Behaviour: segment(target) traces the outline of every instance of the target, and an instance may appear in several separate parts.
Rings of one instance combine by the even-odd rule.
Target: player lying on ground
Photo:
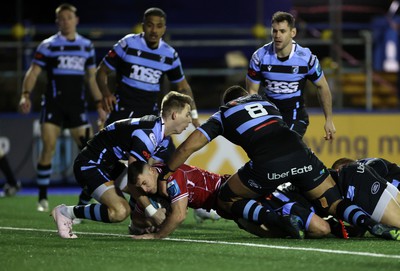
[[[214,209],[223,217],[229,219],[235,218],[229,214],[220,211],[216,204],[216,200],[221,184],[226,181],[227,175],[223,176],[213,173],[188,165],[182,165],[165,181],[158,181],[159,171],[156,167],[151,167],[145,162],[137,161],[128,166],[128,186],[129,190],[138,188],[147,194],[154,194],[158,193],[170,199],[171,205],[171,210],[166,219],[157,232],[134,236],[135,239],[150,239],[165,238],[170,234],[185,220],[188,207],[193,208],[203,208],[207,210]]]
[[[129,166],[128,173],[128,181],[129,185],[139,187],[148,195],[162,195],[165,199],[160,202],[162,206],[168,208],[166,222],[158,228],[150,220],[146,219],[141,208],[136,207],[133,213],[130,228],[130,232],[137,235],[144,234],[140,236],[135,236],[136,239],[147,239],[162,238],[166,237],[174,231],[186,218],[187,208],[202,208],[207,209],[214,208],[220,212],[219,214],[228,219],[234,219],[240,227],[256,235],[263,237],[284,237],[288,236],[288,232],[284,232],[279,228],[266,228],[254,223],[247,223],[241,219],[237,220],[232,216],[222,212],[217,205],[216,198],[221,186],[229,176],[225,175],[223,176],[213,173],[191,166],[183,165],[168,178],[166,182],[160,181],[159,183],[164,185],[158,185],[159,170],[157,167],[153,167],[141,161],[136,161]],[[301,224],[304,224],[307,236],[312,238],[325,236],[330,233],[330,229],[329,224],[309,209],[298,203],[290,202],[287,206],[283,207],[284,211],[280,212],[281,215],[295,215],[301,218]],[[272,205],[260,199],[260,205],[268,206],[271,211],[274,212]]]

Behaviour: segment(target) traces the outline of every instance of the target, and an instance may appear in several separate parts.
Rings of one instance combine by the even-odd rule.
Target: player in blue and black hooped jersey
[[[268,227],[285,229],[289,235],[295,238],[304,238],[303,226],[300,219],[292,215],[281,217],[273,212],[269,212],[255,200],[260,197],[268,195],[274,191],[278,185],[289,181],[301,189],[318,210],[324,214],[336,215],[340,219],[345,219],[353,224],[366,229],[378,237],[394,240],[400,240],[400,230],[375,222],[359,207],[347,199],[343,199],[336,184],[323,164],[303,142],[298,134],[289,129],[275,105],[268,100],[256,94],[251,95],[240,86],[232,86],[225,91],[223,98],[223,104],[218,111],[192,133],[176,150],[162,171],[166,176],[185,162],[192,153],[199,150],[215,138],[220,135],[243,148],[250,160],[223,184],[218,197],[220,209],[237,217],[260,224],[264,224]]]
[[[129,34],[119,40],[103,59],[98,68],[96,75],[99,87],[103,94],[105,109],[110,113],[106,124],[114,121],[130,117],[138,117],[149,114],[158,114],[159,109],[158,104],[158,100],[161,89],[161,82],[166,76],[171,84],[171,89],[188,95],[193,98],[192,108],[192,112],[193,125],[198,128],[199,124],[198,115],[191,88],[185,77],[180,59],[176,50],[163,40],[162,38],[166,30],[166,15],[164,11],[158,8],[148,8],[144,13],[142,25],[143,32],[139,34]],[[167,138],[169,139],[168,149],[159,157],[166,161],[175,148],[171,138]],[[115,89],[109,88],[108,79],[111,74],[116,74],[116,82]]]
[[[96,199],[100,203],[72,206],[60,205],[53,210],[52,214],[57,224],[59,235],[63,238],[72,238],[77,237],[72,234],[72,219],[78,218],[109,223],[122,221],[128,217],[131,209],[128,202],[123,196],[120,188],[114,185],[114,181],[123,171],[120,160],[131,163],[137,160],[148,162],[151,158],[158,161],[156,156],[159,149],[163,147],[165,137],[174,134],[179,134],[185,130],[191,122],[190,106],[192,99],[187,95],[172,91],[163,97],[161,116],[150,115],[139,118],[133,118],[117,121],[107,126],[94,136],[76,158],[74,164],[74,173],[77,180],[87,194]],[[133,195],[138,202],[143,202],[138,199],[141,195]],[[151,205],[149,199],[145,206]],[[157,210],[160,214],[163,210]]]
[[[258,49],[253,55],[250,62],[246,79],[246,87],[250,94],[258,93],[260,89],[279,109],[283,117],[284,121],[288,124],[289,128],[304,136],[309,123],[309,119],[308,114],[305,109],[304,99],[303,95],[305,90],[306,81],[309,80],[317,87],[319,97],[325,117],[325,139],[332,140],[336,131],[333,121],[332,110],[332,99],[330,89],[323,72],[317,57],[307,48],[302,47],[293,40],[296,34],[295,21],[294,17],[290,14],[285,12],[276,12],[272,18],[272,35],[273,41]]]
[[[397,164],[387,160],[383,158],[363,158],[356,160],[344,157],[335,161],[332,166],[333,169],[339,169],[343,166],[352,163],[357,163],[367,165],[372,168],[382,177],[389,182],[399,190],[400,190],[400,166]]]
[[[96,65],[94,48],[92,42],[77,33],[76,28],[79,20],[76,14],[76,8],[69,4],[62,4],[55,11],[57,24],[59,28],[59,32],[43,41],[38,47],[31,65],[24,78],[20,103],[21,112],[27,114],[31,109],[30,95],[36,84],[38,77],[43,70],[47,72],[47,87],[42,100],[42,108],[40,117],[41,131],[41,137],[43,145],[37,164],[37,181],[39,188],[39,201],[37,207],[37,211],[48,211],[47,190],[50,183],[50,178],[52,171],[52,159],[55,149],[57,139],[61,133],[62,129],[69,129],[72,137],[81,149],[93,133],[92,128],[88,121],[87,108],[87,101],[85,95],[85,79],[97,104],[97,109],[100,121],[105,122],[106,116],[101,104],[102,97],[95,80]]]
[[[149,114],[158,114],[159,109],[158,104],[158,96],[161,89],[161,81],[165,74],[172,84],[171,89],[186,94],[193,98],[193,93],[184,75],[180,59],[175,49],[165,42],[162,38],[166,30],[166,14],[160,8],[151,8],[145,11],[142,26],[144,31],[139,34],[129,34],[119,40],[103,59],[98,68],[96,75],[98,84],[104,98],[105,108],[110,113],[107,123],[130,117],[138,117]],[[108,83],[108,77],[113,71],[116,75],[116,83],[115,90],[110,89]],[[192,104],[192,113],[193,123],[195,127],[199,126],[198,117],[194,101]]]

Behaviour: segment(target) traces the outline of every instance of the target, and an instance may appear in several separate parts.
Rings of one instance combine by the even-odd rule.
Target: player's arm
[[[174,171],[180,166],[188,159],[191,154],[197,151],[203,147],[208,144],[208,140],[204,134],[198,130],[194,130],[190,135],[176,150],[173,154],[168,162],[168,168],[173,171]]]
[[[155,233],[145,234],[143,235],[133,236],[134,239],[158,239],[165,238],[175,231],[184,220],[185,220],[187,212],[188,199],[189,198],[185,197],[171,204],[171,213],[167,217],[164,223],[160,227],[159,231]]]
[[[325,139],[328,140],[333,140],[336,132],[336,129],[333,122],[332,105],[332,98],[330,89],[326,79],[324,75],[322,75],[320,79],[316,82],[313,83],[317,87],[317,91],[320,102],[325,116],[325,123],[324,127],[326,135],[325,134]]]
[[[246,89],[249,93],[250,94],[258,94],[259,89],[260,85],[260,83],[255,82],[246,77]]]
[[[108,77],[113,71],[109,68],[107,66],[104,62],[101,62],[96,71],[95,76],[98,87],[103,97],[103,109],[108,113],[110,113],[113,109],[115,104],[117,103],[116,98],[113,93],[109,88],[108,79]]]
[[[195,127],[199,127],[200,125],[200,123],[198,119],[198,115],[197,108],[194,98],[193,92],[189,84],[186,79],[185,77],[183,80],[175,84],[178,92],[185,94],[191,97],[192,98],[191,111],[192,119],[192,123]]]
[[[25,114],[29,113],[31,109],[31,104],[30,95],[34,88],[36,84],[38,76],[39,76],[42,70],[42,68],[38,65],[34,63],[33,62],[25,75],[22,86],[22,91],[20,100],[19,105],[20,111]]]
[[[86,80],[93,98],[95,102],[98,115],[99,118],[98,121],[101,125],[106,121],[107,115],[103,108],[102,101],[102,94],[99,89],[96,80],[96,69],[97,68],[93,67],[92,68],[88,68],[86,74]]]

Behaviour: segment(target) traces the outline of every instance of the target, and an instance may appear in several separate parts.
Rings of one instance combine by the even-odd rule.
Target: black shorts
[[[283,110],[281,111],[283,119],[290,129],[296,132],[302,137],[303,137],[306,132],[307,128],[309,125],[309,117],[304,107],[296,109],[295,109],[288,111]]]
[[[88,195],[92,195],[93,192],[100,186],[111,181],[114,181],[125,171],[126,167],[124,164],[118,161],[112,166],[105,167],[101,165],[93,164],[93,162],[89,162],[90,160],[77,159],[74,163],[74,174],[76,179],[79,184]]]
[[[350,166],[345,168],[340,172],[347,171],[343,177],[352,175],[352,178],[346,192],[344,190],[344,196],[349,199],[361,208],[371,216],[376,207],[383,193],[387,187],[387,181],[381,177],[373,170],[365,167],[363,172],[358,171],[356,166]]]
[[[290,182],[303,191],[308,191],[318,186],[328,177],[329,173],[327,169],[324,165],[314,154],[310,149],[305,148],[275,159],[267,161],[260,159],[248,161],[243,167],[238,170],[238,174],[243,184],[251,190],[261,195],[266,195],[271,193],[282,183]]]
[[[40,119],[40,123],[52,123],[60,127],[68,129],[69,128],[74,128],[86,125],[89,123],[88,114],[84,103],[80,101],[73,105],[69,104],[62,103],[57,101],[43,101],[43,105],[41,111]]]

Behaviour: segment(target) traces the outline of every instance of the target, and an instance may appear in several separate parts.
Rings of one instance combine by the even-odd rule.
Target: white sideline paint
[[[202,243],[209,244],[226,245],[230,245],[252,247],[275,249],[288,250],[309,251],[334,254],[341,254],[359,256],[364,256],[381,258],[400,259],[400,255],[394,255],[373,253],[339,250],[322,249],[314,248],[297,247],[279,246],[262,244],[248,243],[234,242],[220,241],[202,240],[186,239],[170,238],[166,238],[162,240],[165,240],[177,242]],[[44,232],[57,233],[56,230],[41,229],[27,228],[5,227],[0,227],[0,230],[26,231]],[[102,233],[94,232],[73,232],[78,235],[90,235],[107,236],[126,237],[130,237],[130,235],[124,234]]]

